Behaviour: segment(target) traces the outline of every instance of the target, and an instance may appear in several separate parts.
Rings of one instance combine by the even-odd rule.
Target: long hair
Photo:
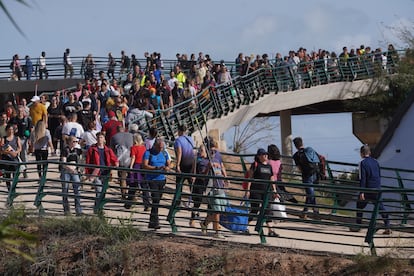
[[[270,160],[280,160],[281,155],[280,152],[279,148],[276,145],[272,144],[270,146],[269,144],[267,151],[268,151],[268,155]]]
[[[39,141],[41,139],[46,136],[46,124],[43,120],[39,120],[36,124],[34,130],[34,139],[35,143]]]

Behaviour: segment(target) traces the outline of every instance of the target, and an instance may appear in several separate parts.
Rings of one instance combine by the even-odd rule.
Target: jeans
[[[379,201],[379,210],[384,222],[385,227],[388,228],[390,227],[390,223],[388,218],[388,214],[382,212],[386,211],[384,206],[378,193],[365,193],[364,195],[366,200],[362,200],[358,199],[356,207],[358,209],[357,214],[357,221],[356,219],[357,224],[361,224],[362,222],[363,212],[360,210],[363,210],[367,205],[370,202],[374,204]]]
[[[151,195],[152,201],[150,217],[150,224],[154,225],[158,225],[159,224],[159,220],[158,211],[159,205],[166,182],[166,180],[152,180],[148,182],[151,190]]]
[[[303,182],[304,184],[308,184],[306,188],[305,187],[306,193],[306,197],[305,206],[303,210],[305,212],[307,212],[309,207],[312,207],[314,213],[318,213],[318,209],[315,207],[316,203],[315,195],[314,190],[313,184],[317,181],[317,177],[316,174],[313,174],[307,177],[303,177]]]
[[[70,173],[64,172],[61,176],[62,181],[64,181],[62,184],[63,202],[63,206],[65,214],[70,212],[69,202],[68,201],[69,185],[70,181],[72,184],[73,192],[75,196],[74,198],[75,204],[75,211],[77,215],[78,215],[82,214],[82,210],[80,202],[80,185],[81,187],[80,178],[78,174],[79,173]]]
[[[184,185],[184,181],[187,180],[189,186],[189,190],[192,191],[192,185],[193,185],[192,181],[192,177],[184,177],[180,175],[177,175],[176,178],[177,188],[180,189],[180,193],[182,193],[182,188]],[[184,173],[193,173],[193,165],[189,165],[185,166],[186,165],[181,165],[181,172]],[[177,201],[177,205],[178,207],[181,203],[181,198],[178,198]],[[182,183],[182,186],[178,186],[179,183]]]
[[[35,153],[35,157],[36,161],[47,160],[48,160],[48,150],[35,150],[34,153]],[[45,165],[43,164],[38,164],[37,167],[39,178],[43,177],[42,176],[43,169]]]

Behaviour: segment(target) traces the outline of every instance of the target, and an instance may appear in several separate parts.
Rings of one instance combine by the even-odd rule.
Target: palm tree
[[[0,7],[9,19],[14,26],[19,32],[22,36],[26,37],[26,36],[22,30],[18,25],[16,21],[15,21],[13,17],[10,13],[5,5],[4,6],[3,0],[0,0]],[[15,0],[15,1],[28,7],[30,7],[30,5],[24,0]]]

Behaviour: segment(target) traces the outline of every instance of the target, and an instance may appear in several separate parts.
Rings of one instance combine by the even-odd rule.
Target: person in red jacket
[[[111,148],[105,145],[105,136],[102,132],[96,133],[97,143],[93,145],[88,149],[86,157],[86,164],[101,166],[119,166],[119,162],[117,157]],[[106,194],[102,193],[103,184],[109,178],[110,172],[110,168],[103,167],[99,168],[86,167],[85,171],[87,179],[94,183],[96,191],[96,197],[95,201],[94,212],[96,213],[98,212],[99,204],[102,200],[105,195]]]

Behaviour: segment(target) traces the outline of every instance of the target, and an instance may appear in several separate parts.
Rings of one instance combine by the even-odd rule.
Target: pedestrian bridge
[[[194,98],[186,100],[169,109],[159,111],[155,117],[150,119],[140,119],[140,129],[148,134],[149,127],[154,126],[158,128],[159,134],[172,141],[176,138],[178,124],[185,124],[195,138],[199,138],[208,130],[215,129],[222,133],[233,126],[236,126],[259,115],[280,114],[285,126],[290,124],[290,116],[294,111],[298,114],[310,113],[341,112],[345,110],[343,102],[371,94],[377,91],[378,86],[383,85],[381,80],[385,75],[390,75],[393,71],[376,66],[375,63],[365,64],[366,60],[345,64],[340,63],[335,67],[329,67],[325,70],[302,71],[292,69],[290,65],[271,68],[261,68],[243,76],[236,76],[231,82],[212,87],[208,87],[199,93]],[[282,152],[287,155],[291,154],[290,145],[282,145]],[[292,133],[285,131],[282,127],[282,137],[288,137]],[[395,68],[390,64],[388,68]]]

